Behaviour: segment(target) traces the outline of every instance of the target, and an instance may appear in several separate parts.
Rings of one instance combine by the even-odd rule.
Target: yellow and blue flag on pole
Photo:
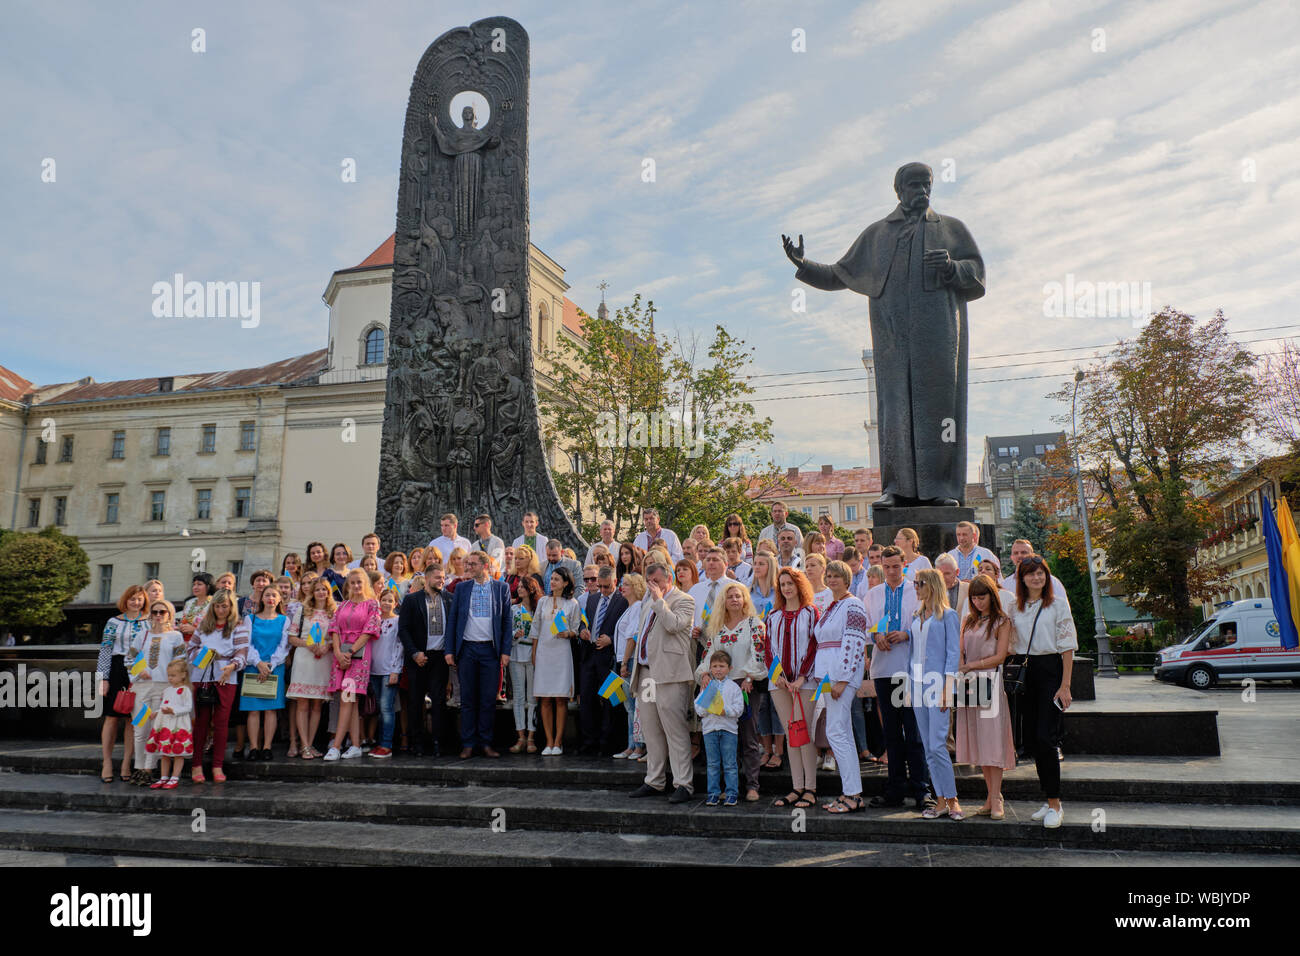
[[[1280,643],[1283,648],[1293,649],[1300,645],[1300,627],[1297,623],[1300,601],[1300,544],[1285,499],[1279,499],[1275,511],[1266,506],[1260,510],[1268,560],[1269,587],[1274,611],[1280,632]],[[1288,542],[1284,527],[1289,530],[1292,541]]]
[[[153,714],[151,706],[147,704],[143,704],[140,709],[135,715],[132,720],[133,726],[139,726],[149,719]]]
[[[194,667],[203,668],[208,667],[216,657],[215,651],[211,647],[201,646],[193,663]]]
[[[137,678],[147,670],[147,662],[143,651],[140,656],[133,662],[129,670],[131,678]]]
[[[724,711],[724,703],[720,688],[720,682],[712,679],[707,686],[700,693],[695,700],[696,705],[705,709],[707,713],[721,715]]]
[[[569,626],[563,612],[557,612],[553,618],[550,628],[550,633],[555,636],[567,631]]]
[[[600,696],[616,704],[626,705],[627,697],[627,684],[617,673],[611,672],[604,681],[599,691]]]

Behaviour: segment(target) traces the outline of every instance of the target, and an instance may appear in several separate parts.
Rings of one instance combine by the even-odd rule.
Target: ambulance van
[[[1269,598],[1239,600],[1221,608],[1187,641],[1160,651],[1154,675],[1159,680],[1179,682],[1196,689],[1208,689],[1220,680],[1290,680],[1300,687],[1300,649],[1286,649],[1281,646],[1280,629]]]

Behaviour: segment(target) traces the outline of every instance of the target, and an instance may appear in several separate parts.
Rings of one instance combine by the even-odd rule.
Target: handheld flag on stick
[[[531,623],[533,619],[532,613],[526,610],[521,611],[521,621],[525,623]]]
[[[323,632],[320,622],[314,622],[309,631],[309,636],[308,643],[312,645],[320,645],[323,641]]]
[[[711,613],[711,606],[706,602],[703,606],[702,611],[701,622],[704,623],[709,620]]]
[[[821,678],[815,691],[813,698],[813,702],[815,705],[824,693],[828,693],[833,689],[828,675]]]
[[[784,672],[780,659],[776,654],[773,654],[773,659],[768,671],[768,681],[775,681],[778,677],[783,676]]]
[[[134,661],[129,670],[131,678],[137,678],[147,670],[147,662],[143,651],[140,656]]]
[[[212,663],[216,656],[215,652],[211,647],[201,646],[194,661],[194,666],[200,668],[206,668]]]
[[[550,633],[555,636],[567,631],[569,627],[563,612],[558,612],[554,617],[551,623]]]
[[[151,706],[147,704],[143,704],[132,720],[133,726],[139,726],[149,719],[153,714]]]
[[[588,615],[584,606],[581,610],[581,623],[584,628],[590,628],[589,622]]]
[[[599,691],[600,696],[610,701],[614,704],[626,705],[627,697],[627,684],[617,673],[611,672],[604,681]]]
[[[764,602],[762,613],[762,619],[766,620],[773,608],[773,601],[769,599]]]
[[[885,632],[884,624],[885,620],[883,617],[870,628],[869,633],[876,634]]]

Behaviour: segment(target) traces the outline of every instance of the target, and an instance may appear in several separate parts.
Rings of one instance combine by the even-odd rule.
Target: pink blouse
[[[371,599],[360,603],[346,601],[341,604],[329,625],[328,634],[336,639],[340,648],[345,649],[356,642],[363,634],[368,635],[372,640],[377,639],[380,633],[380,607],[376,600]],[[368,653],[370,642],[367,642],[366,650]]]

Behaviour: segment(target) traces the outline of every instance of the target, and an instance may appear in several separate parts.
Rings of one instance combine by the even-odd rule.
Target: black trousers
[[[894,678],[875,678],[875,684],[877,693],[876,702],[880,708],[883,722],[886,752],[888,756],[888,777],[885,790],[886,799],[897,800],[907,796],[922,799],[929,788],[929,776],[923,746],[913,708],[894,704]]]
[[[1060,765],[1056,751],[1062,715],[1053,701],[1063,676],[1063,658],[1058,654],[1030,656],[1025,686],[1020,698],[1025,741],[1032,751],[1035,761],[1039,780],[1047,799],[1060,799]]]
[[[609,753],[613,724],[612,703],[599,695],[600,687],[613,669],[615,656],[613,645],[598,649],[585,641],[580,647],[579,722],[581,748],[594,749],[602,753]]]
[[[412,659],[407,658],[408,690],[408,733],[422,748],[426,753],[433,753],[440,744],[442,737],[442,727],[445,708],[449,671],[443,651],[426,651],[427,660],[423,667],[417,666]],[[423,721],[426,694],[431,702],[431,737],[425,734]]]

